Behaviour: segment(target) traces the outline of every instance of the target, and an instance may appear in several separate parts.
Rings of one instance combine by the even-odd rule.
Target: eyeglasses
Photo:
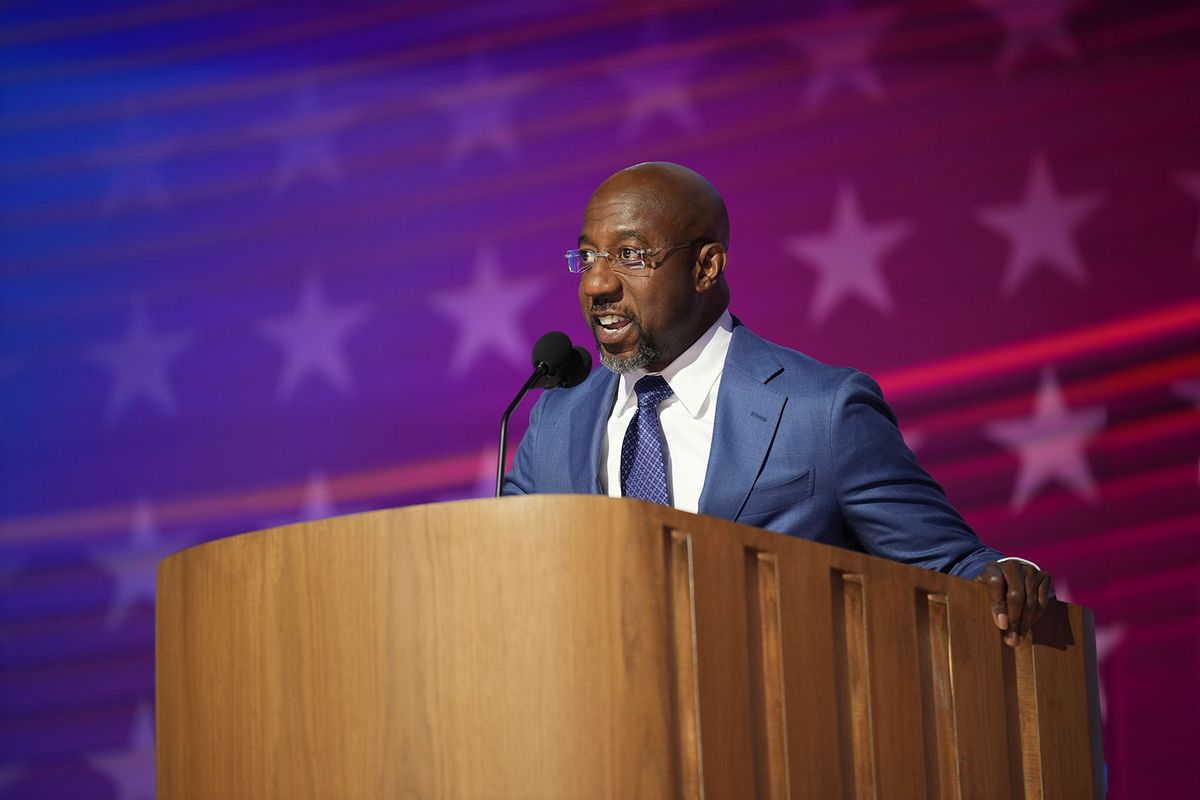
[[[586,248],[566,250],[565,257],[569,271],[573,273],[582,273],[595,265],[600,258],[607,259],[613,271],[632,274],[647,268],[656,268],[666,261],[670,254],[677,250],[709,242],[701,237],[687,243],[667,247],[647,248],[638,248],[630,246],[620,246],[613,253]],[[661,256],[655,263],[649,259],[656,256]]]

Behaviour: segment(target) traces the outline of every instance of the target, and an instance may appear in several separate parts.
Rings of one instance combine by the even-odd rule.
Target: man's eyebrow
[[[647,240],[643,237],[639,231],[632,229],[617,230],[618,238],[622,240],[634,240],[640,243],[646,243]]]
[[[634,229],[622,229],[615,232],[618,240],[632,240],[644,244],[648,242],[640,232]],[[587,244],[595,246],[595,243],[585,234],[581,234],[578,239],[578,244],[581,245]]]

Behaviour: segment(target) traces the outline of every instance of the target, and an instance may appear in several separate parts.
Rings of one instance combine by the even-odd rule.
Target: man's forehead
[[[590,199],[584,211],[583,227],[585,231],[590,227],[608,227],[637,232],[644,236],[655,233],[654,229],[663,227],[670,218],[661,195],[641,188],[607,190],[602,186]]]
[[[649,240],[646,233],[639,229],[628,227],[619,227],[611,231],[590,231],[586,227],[579,237],[579,244],[601,244],[596,240],[602,236],[610,237],[615,241],[627,241],[647,244]]]

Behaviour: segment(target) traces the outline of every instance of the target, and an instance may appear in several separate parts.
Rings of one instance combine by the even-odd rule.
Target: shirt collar
[[[729,347],[733,325],[731,314],[726,310],[713,325],[682,354],[659,373],[670,386],[675,396],[691,417],[699,418],[713,385],[721,375]],[[644,369],[621,374],[620,394],[623,399],[620,407],[625,408],[636,403],[634,386],[638,380],[648,374]]]

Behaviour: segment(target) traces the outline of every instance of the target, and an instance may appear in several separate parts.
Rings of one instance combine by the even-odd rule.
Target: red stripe
[[[1102,351],[1148,339],[1169,336],[1179,332],[1200,330],[1200,300],[1056,335],[1026,341],[983,352],[880,375],[879,382],[889,397],[895,398],[950,383],[965,382],[983,377],[1031,367],[1092,352]]]

